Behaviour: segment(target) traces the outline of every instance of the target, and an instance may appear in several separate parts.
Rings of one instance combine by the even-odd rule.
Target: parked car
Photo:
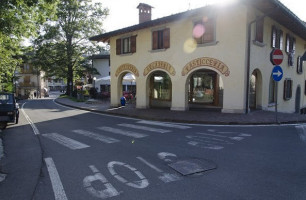
[[[8,123],[14,123],[18,124],[19,114],[19,106],[15,99],[14,94],[10,93],[8,93],[0,92],[0,129],[5,129]]]

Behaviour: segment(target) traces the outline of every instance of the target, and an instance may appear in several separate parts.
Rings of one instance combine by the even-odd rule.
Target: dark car
[[[16,100],[13,93],[6,93],[0,92],[0,129],[5,129],[8,123],[18,123],[19,115],[19,107],[17,102],[16,104]]]

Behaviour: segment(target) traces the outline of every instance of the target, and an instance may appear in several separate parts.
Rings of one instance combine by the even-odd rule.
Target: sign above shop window
[[[169,72],[170,75],[174,76],[176,74],[175,70],[169,63],[162,61],[157,61],[150,63],[144,70],[143,75],[145,76],[151,72],[152,71],[156,69],[161,69],[166,71]]]
[[[206,57],[201,57],[203,58],[198,58],[191,61],[185,65],[182,71],[182,76],[184,76],[188,74],[191,71],[196,68],[204,66],[208,66],[213,68],[220,72],[220,73],[226,75],[224,76],[229,76],[230,74],[229,68],[222,62],[214,58]]]
[[[136,77],[139,77],[139,72],[138,70],[134,65],[126,63],[127,64],[123,64],[119,66],[115,73],[116,78],[120,73],[121,75],[121,72],[126,71],[132,72]]]

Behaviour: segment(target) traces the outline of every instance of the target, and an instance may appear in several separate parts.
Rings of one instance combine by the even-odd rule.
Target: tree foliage
[[[22,62],[20,56],[22,53],[22,41],[26,38],[31,36],[35,36],[35,31],[39,25],[46,21],[47,17],[51,18],[55,7],[54,0],[1,0],[0,3],[0,90],[7,84],[12,82],[14,72],[19,64]]]
[[[97,3],[93,4],[91,0],[62,0],[58,2],[56,10],[56,20],[50,20],[45,23],[42,29],[40,29],[40,36],[34,42],[35,55],[34,64],[44,70],[49,77],[54,76],[66,78],[67,82],[67,93],[71,95],[75,76],[81,76],[85,69],[89,67],[89,63],[85,55],[89,54],[95,50],[94,46],[89,43],[88,38],[91,36],[102,33],[102,22],[108,14],[108,9],[102,7],[102,3]]]

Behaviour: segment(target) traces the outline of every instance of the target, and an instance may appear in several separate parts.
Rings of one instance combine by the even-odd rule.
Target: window
[[[290,100],[292,96],[292,80],[290,79],[285,79],[284,84],[284,100]]]
[[[287,34],[286,37],[286,49],[285,49],[288,54],[288,64],[289,66],[293,66],[294,65],[294,61],[295,47],[296,39],[292,36],[289,34]]]
[[[302,74],[303,72],[303,62],[300,55],[299,57],[298,55],[297,60],[297,72],[298,74]]]
[[[272,75],[270,76],[269,89],[269,104],[275,103],[276,101],[276,88],[277,84],[276,86],[277,82],[275,80],[274,82]]]
[[[152,45],[152,49],[154,50],[161,49],[165,49],[170,48],[170,30],[171,29],[167,28],[166,29],[155,31],[152,32],[152,40],[153,38]]]
[[[263,43],[264,24],[264,19],[263,17],[259,18],[258,16],[256,23],[255,41],[262,43]]]
[[[131,53],[135,53],[136,51],[136,35],[134,36],[122,38],[116,40],[116,55],[127,54]]]
[[[283,43],[283,31],[274,26],[272,26],[272,31],[271,46],[273,48],[277,48],[282,50],[283,46],[282,47]]]
[[[215,20],[212,18],[204,18],[206,19],[195,22],[193,29],[193,36],[197,43],[198,44],[203,44],[208,43],[215,42]]]
[[[151,84],[152,82],[151,89],[151,98],[159,100],[171,100],[172,90],[172,85],[171,80],[167,73],[163,72],[154,72],[154,73],[151,77]]]

